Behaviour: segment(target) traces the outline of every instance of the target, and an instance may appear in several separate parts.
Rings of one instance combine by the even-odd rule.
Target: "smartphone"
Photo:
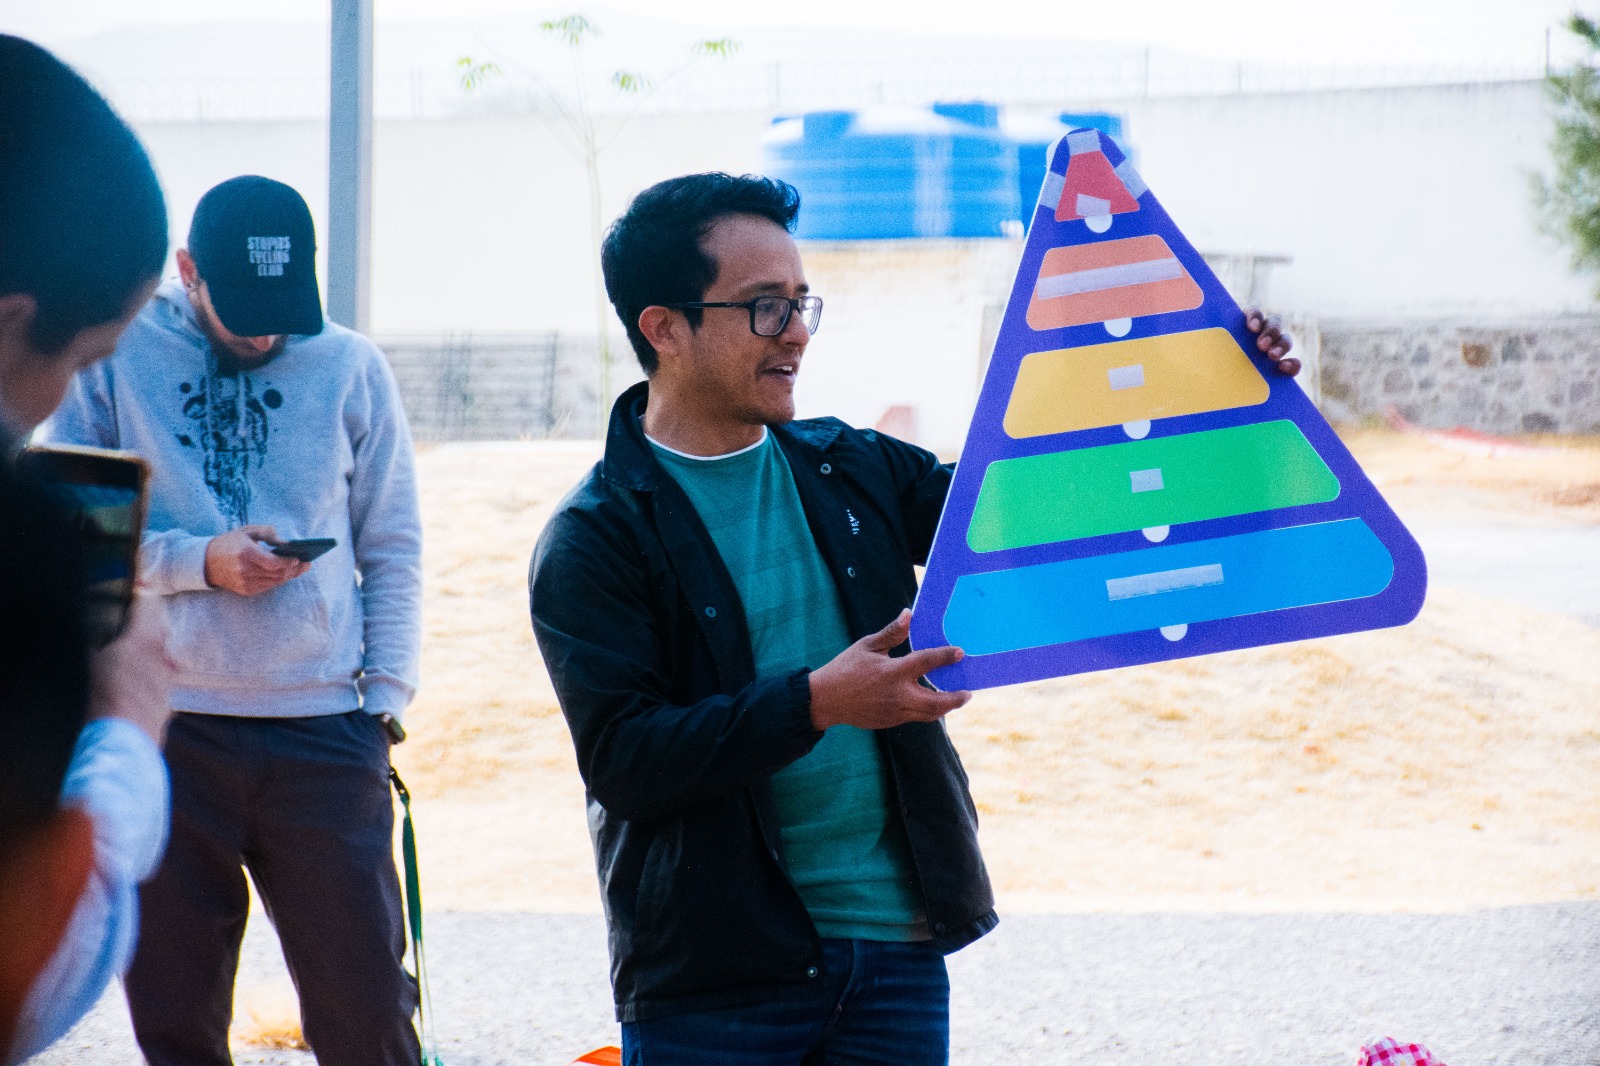
[[[18,455],[17,470],[57,498],[81,536],[87,581],[88,633],[95,646],[107,645],[121,633],[130,615],[137,581],[137,555],[146,515],[147,463],[132,453],[70,446],[28,447]]]
[[[268,549],[275,555],[292,558],[304,562],[311,562],[337,545],[337,540],[332,538],[312,538],[287,541]]]

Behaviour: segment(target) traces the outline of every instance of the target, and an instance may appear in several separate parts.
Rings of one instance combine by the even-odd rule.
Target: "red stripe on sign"
[[[1136,212],[1140,209],[1137,200],[1132,197],[1105,155],[1099,151],[1072,154],[1065,176],[1063,193],[1056,212],[1057,221],[1071,221],[1093,214],[1105,215]],[[1100,212],[1079,213],[1079,195],[1109,204],[1108,210]]]

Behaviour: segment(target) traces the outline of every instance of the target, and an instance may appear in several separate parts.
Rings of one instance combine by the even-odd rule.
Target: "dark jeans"
[[[242,867],[248,869],[275,928],[300,999],[304,1034],[321,1066],[416,1066],[421,1054],[411,1019],[418,998],[415,983],[402,966],[405,938],[392,845],[394,816],[388,781],[388,742],[380,724],[362,711],[316,718],[246,718],[180,713],[172,720],[165,751],[172,781],[173,833],[157,875],[141,889],[141,935],[125,984],[135,1033],[150,1066],[227,1066],[233,987],[248,907],[248,891]]]
[[[949,1058],[949,984],[943,957],[931,944],[823,939],[825,965],[811,995],[770,1000],[756,1005],[683,1014],[623,1024],[623,1066],[945,1066]]]

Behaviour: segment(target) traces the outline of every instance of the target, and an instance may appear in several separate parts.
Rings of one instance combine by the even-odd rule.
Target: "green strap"
[[[443,1066],[432,1029],[433,1010],[427,976],[422,925],[423,915],[414,827],[412,818],[409,792],[396,771],[391,767],[389,777],[402,803],[403,811],[402,847],[405,870],[406,907],[415,973],[419,988],[418,1010],[421,1050],[421,1066]]]

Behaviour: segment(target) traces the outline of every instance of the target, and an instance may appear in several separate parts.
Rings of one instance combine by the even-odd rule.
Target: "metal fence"
[[[471,334],[380,338],[378,342],[393,369],[415,437],[420,441],[506,440],[595,436],[597,421],[597,346],[595,338],[553,333],[512,336]]]

